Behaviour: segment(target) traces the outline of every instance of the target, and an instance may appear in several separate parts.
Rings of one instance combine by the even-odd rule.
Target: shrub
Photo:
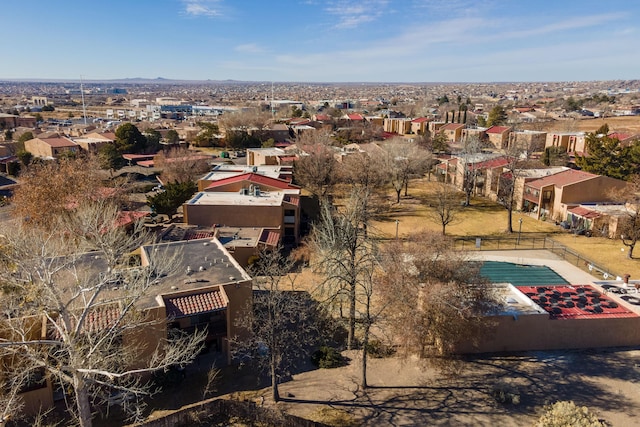
[[[367,354],[375,358],[382,358],[389,357],[395,354],[395,349],[382,343],[378,340],[371,340],[367,345]]]
[[[341,354],[335,349],[331,347],[327,346],[321,346],[317,351],[313,353],[312,358],[313,363],[320,368],[334,368],[342,366],[345,364],[345,360]]]
[[[553,404],[545,406],[544,412],[536,424],[537,427],[606,427],[607,424],[599,420],[598,417],[585,406],[579,407],[572,401],[559,401]]]
[[[326,407],[322,407],[313,412],[309,417],[311,420],[325,424],[334,427],[354,427],[360,425],[351,414],[341,409]]]
[[[497,402],[503,404],[509,404],[518,405],[520,402],[520,393],[516,390],[514,390],[509,387],[504,385],[493,387],[492,395]]]

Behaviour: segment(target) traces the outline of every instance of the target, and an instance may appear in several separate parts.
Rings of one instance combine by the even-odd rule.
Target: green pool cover
[[[485,261],[480,271],[482,276],[487,278],[493,283],[510,283],[516,286],[558,285],[565,285],[569,283],[551,269],[545,266],[522,265],[504,262],[490,261]]]

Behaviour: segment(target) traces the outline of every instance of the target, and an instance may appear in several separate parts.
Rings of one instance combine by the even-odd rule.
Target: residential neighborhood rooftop
[[[204,238],[185,241],[170,242],[144,246],[142,248],[144,258],[153,263],[158,261],[163,262],[165,257],[176,258],[177,265],[174,272],[165,277],[158,278],[151,293],[142,303],[152,307],[158,304],[157,296],[197,289],[210,287],[216,285],[252,280],[246,272],[229,253],[218,239],[212,238]]]

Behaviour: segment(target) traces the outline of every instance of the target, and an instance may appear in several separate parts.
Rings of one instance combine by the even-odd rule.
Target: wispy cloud
[[[275,55],[275,63],[288,71],[304,76],[314,75],[315,70],[326,70],[321,78],[337,80],[351,76],[366,75],[375,80],[393,79],[421,81],[440,80],[478,81],[532,79],[553,80],[558,64],[563,64],[569,70],[563,78],[567,78],[583,68],[581,64],[593,59],[594,46],[602,46],[602,52],[609,51],[614,58],[615,45],[627,46],[634,33],[621,29],[617,44],[610,38],[603,39],[589,30],[601,28],[620,19],[619,13],[581,16],[571,21],[560,20],[542,23],[523,30],[526,17],[511,21],[478,17],[461,17],[430,24],[417,23],[407,26],[393,37],[363,43],[357,48],[336,48],[322,52],[309,53],[304,52]],[[554,67],[539,65],[540,75],[531,72],[532,58],[545,58],[541,63],[550,62]],[[335,67],[329,73],[336,74],[329,77],[324,63],[349,64],[349,67]],[[605,78],[585,71],[580,74],[590,78]],[[564,37],[568,35],[584,34],[580,37]],[[504,68],[495,66],[504,63]],[[397,64],[402,64],[401,71]]]
[[[220,6],[220,0],[183,0],[184,8],[184,14],[191,16],[197,16],[214,17],[221,16],[222,14]]]
[[[389,4],[389,0],[372,0],[362,1],[356,4],[355,2],[347,0],[337,0],[329,3],[328,7],[325,8],[326,12],[338,18],[338,22],[334,26],[335,28],[344,29],[356,28],[362,24],[375,21],[389,11],[384,8]]]
[[[234,48],[235,51],[242,53],[256,54],[265,52],[265,49],[258,45],[254,43],[248,43],[250,44],[245,44],[239,45]]]

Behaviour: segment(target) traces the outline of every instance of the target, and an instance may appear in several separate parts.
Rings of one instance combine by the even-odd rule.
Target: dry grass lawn
[[[620,241],[601,237],[576,236],[563,230],[551,222],[540,221],[517,212],[513,212],[513,233],[507,233],[507,211],[501,206],[485,198],[472,198],[471,206],[459,208],[456,221],[446,227],[446,234],[453,237],[508,237],[515,239],[518,233],[519,219],[522,219],[522,236],[523,241],[530,237],[548,236],[618,275],[628,273],[634,275],[640,265],[638,259],[628,260],[625,246]],[[414,233],[428,230],[440,232],[442,227],[438,220],[432,217],[433,210],[429,206],[429,201],[432,196],[436,183],[425,178],[412,181],[409,187],[408,197],[402,197],[400,204],[395,203],[395,195],[391,190],[381,202],[387,205],[388,211],[378,216],[370,227],[382,240],[394,239],[396,232],[396,220],[398,220],[397,229],[399,239],[405,238]],[[640,252],[636,255],[640,258]]]

